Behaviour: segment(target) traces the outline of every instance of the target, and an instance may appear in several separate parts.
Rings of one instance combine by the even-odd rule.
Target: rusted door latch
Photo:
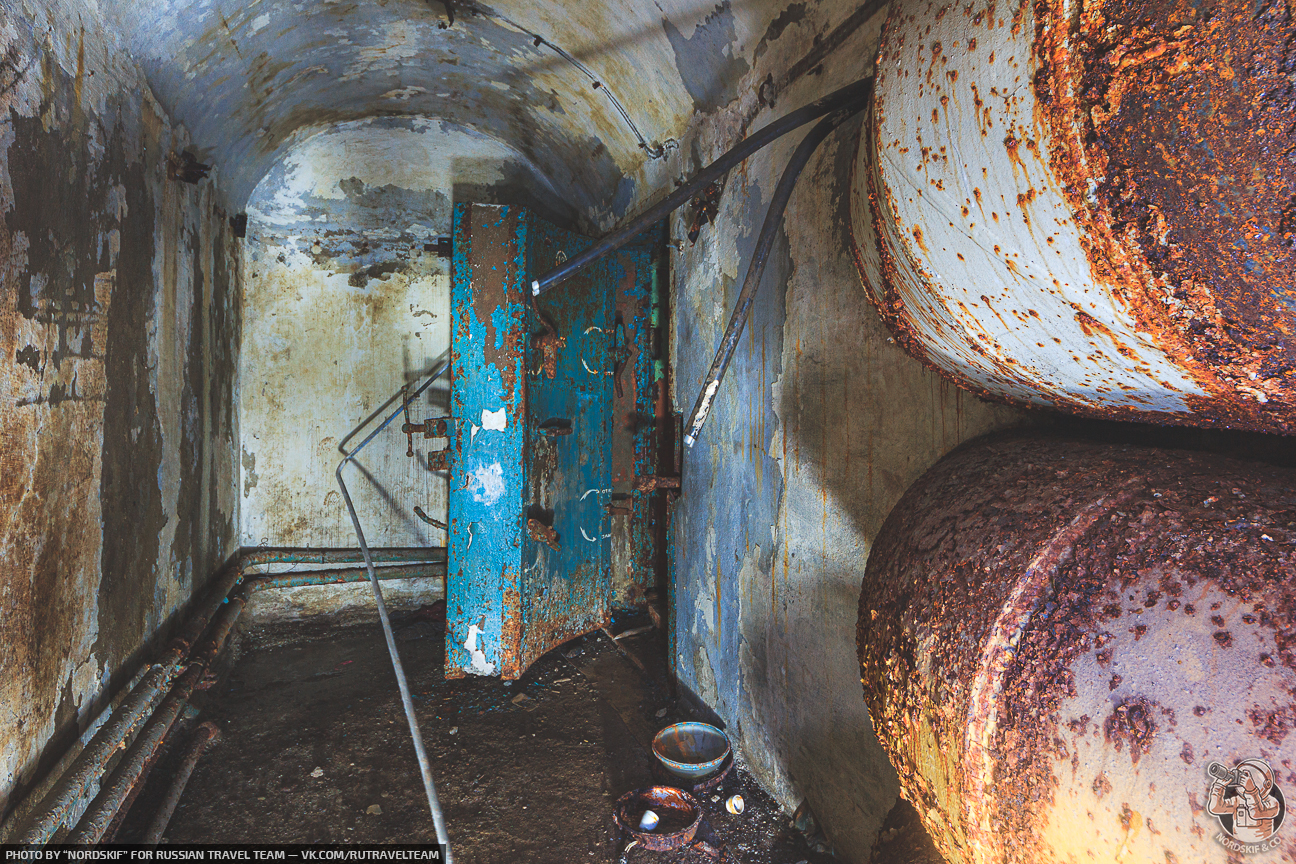
[[[674,476],[652,475],[654,476],[638,476],[634,478],[634,488],[637,493],[652,493],[659,489],[669,489],[676,490],[680,489],[680,477]]]
[[[528,518],[527,523],[528,536],[537,542],[545,544],[555,551],[560,551],[558,536],[554,529],[534,518]]]
[[[421,423],[411,423],[406,413],[406,423],[403,423],[401,431],[407,435],[408,441],[407,456],[413,457],[413,433],[422,433],[425,439],[442,438],[449,437],[448,425],[451,418],[447,417],[437,418],[431,418]]]
[[[548,315],[536,305],[535,310],[545,329],[532,337],[533,349],[538,352],[541,358],[541,366],[537,373],[541,371],[551,380],[555,378],[556,374],[558,351],[565,346],[565,337],[560,334],[556,325]]]
[[[414,457],[413,439],[414,433],[421,433],[425,439],[450,438],[450,426],[453,421],[453,417],[430,418],[421,423],[411,423],[407,403],[404,407],[405,419],[401,431],[408,436],[407,457]],[[440,449],[428,453],[428,470],[433,471],[449,471],[449,449]]]
[[[621,399],[624,395],[622,376],[631,356],[631,351],[628,331],[622,317],[618,313],[613,332],[612,347],[612,356],[614,364],[614,379],[616,396]]]

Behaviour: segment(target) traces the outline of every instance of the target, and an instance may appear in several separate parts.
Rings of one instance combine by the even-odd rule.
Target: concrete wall
[[[131,33],[132,44],[164,101],[227,166],[235,200],[244,200],[267,170],[298,143],[303,130],[377,116],[437,116],[512,144],[586,214],[605,224],[625,215],[637,196],[671,182],[667,159],[647,159],[631,124],[654,146],[673,144],[672,135],[686,125],[695,105],[672,59],[688,43],[694,24],[713,13],[711,5],[682,0],[644,4],[583,0],[555,3],[508,0],[496,3],[454,2],[452,18],[442,3],[425,0],[383,0],[377,3],[203,0],[104,0]],[[732,92],[732,80],[710,80],[713,72],[731,73],[729,58],[690,61],[694,88],[708,104]],[[706,56],[709,46],[698,44],[697,56]]]
[[[445,346],[445,263],[424,249],[427,234],[445,232],[453,200],[552,201],[558,218],[604,227],[656,199],[753,128],[870,71],[880,20],[853,2],[612,4],[608,2],[461,4],[454,24],[442,4],[400,0],[372,4],[107,0],[165,105],[194,128],[200,155],[218,165],[236,202],[250,201],[248,259],[229,263],[209,192],[163,181],[161,157],[174,133],[120,47],[93,36],[82,54],[76,34],[105,32],[95,16],[46,0],[38,23],[0,17],[11,51],[0,73],[0,97],[17,107],[6,122],[10,184],[6,218],[5,399],[44,398],[7,423],[3,478],[5,642],[25,647],[4,668],[4,705],[31,704],[43,731],[3,726],[18,771],[92,696],[208,566],[198,559],[234,544],[233,518],[244,544],[351,545],[353,538],[332,479],[338,440]],[[863,861],[896,787],[865,716],[854,657],[855,600],[866,554],[887,511],[914,477],[961,440],[1018,419],[949,388],[896,349],[874,315],[850,260],[847,207],[854,129],[827,142],[806,172],[786,219],[752,320],[701,442],[689,453],[678,519],[677,660],[680,678],[722,714],[750,766],[790,809],[807,797],[845,860]],[[686,412],[736,294],[769,196],[795,138],[752,158],[729,176],[718,223],[673,255],[675,403]],[[374,545],[441,542],[441,535],[401,514],[420,501],[435,515],[444,481],[404,457],[403,441],[391,434],[364,463],[386,491],[363,491],[359,503]],[[58,296],[96,346],[95,326],[106,331],[103,360],[46,349],[77,329],[32,300]],[[248,339],[236,394],[230,372],[240,309],[246,310]],[[226,294],[239,265],[247,271],[245,305],[235,308]],[[627,117],[664,153],[656,159],[639,147]],[[66,200],[46,209],[23,205],[54,190]],[[99,368],[102,402],[67,397],[87,393]],[[600,87],[552,47],[556,42],[592,72]]]
[[[239,333],[237,248],[211,179],[194,186],[167,179],[167,154],[189,144],[185,132],[169,121],[118,40],[90,4],[66,0],[0,9],[0,352],[0,813],[75,740],[109,694],[133,672],[146,644],[237,545],[235,374]]]
[[[512,201],[550,210],[551,218],[570,219],[571,212],[516,151],[488,137],[440,121],[417,118],[391,118],[340,124],[301,141],[258,185],[249,205],[241,385],[242,537],[243,545],[354,546],[357,541],[334,476],[342,437],[435,363],[449,348],[449,259],[438,257],[433,239],[450,232],[454,201]],[[397,419],[358,457],[369,477],[349,467],[346,479],[370,544],[377,546],[445,545],[445,533],[418,520],[411,512],[416,504],[435,519],[446,520],[446,478],[426,468],[427,441],[416,435],[412,459]],[[448,413],[448,379],[442,379],[410,408],[414,422]]]
[[[680,679],[718,712],[753,771],[789,810],[807,799],[843,861],[864,862],[899,787],[874,734],[861,696],[854,638],[860,581],[870,548],[887,513],[912,480],[960,441],[1020,420],[1017,412],[978,401],[924,369],[895,345],[870,304],[851,257],[849,199],[858,123],[828,138],[804,172],[782,224],[750,321],[700,440],[685,456],[685,480],[676,515],[676,663]],[[733,143],[739,134],[870,72],[882,17],[862,21],[851,4],[791,4],[763,30],[734,34],[733,54],[752,57],[735,101],[699,119],[685,147],[709,159]],[[716,223],[674,256],[674,397],[677,410],[688,414],[741,285],[772,189],[799,136],[794,135],[749,160],[729,177]],[[773,111],[757,95],[766,78],[781,85]],[[690,216],[676,218],[672,236],[683,239]]]

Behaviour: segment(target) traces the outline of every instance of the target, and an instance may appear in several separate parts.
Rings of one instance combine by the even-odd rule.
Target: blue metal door
[[[610,515],[614,359],[611,345],[618,334],[609,263],[598,264],[534,302],[528,295],[529,277],[580,251],[590,241],[557,229],[517,207],[461,204],[455,209],[452,268],[452,370],[449,468],[450,472],[446,675],[477,674],[515,679],[540,655],[567,640],[608,623],[610,589]]]

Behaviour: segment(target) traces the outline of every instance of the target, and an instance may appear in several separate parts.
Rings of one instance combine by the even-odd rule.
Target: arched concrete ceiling
[[[676,0],[636,3],[602,0],[507,1],[494,8],[470,2],[431,0],[250,0],[104,0],[113,8],[163,107],[188,127],[202,157],[218,166],[232,205],[242,207],[259,179],[298,141],[334,124],[378,116],[431,116],[491,136],[517,151],[589,218],[605,225],[619,218],[644,190],[666,182],[670,149],[697,111],[711,112],[733,99],[758,41],[780,5],[763,0],[737,4]],[[654,158],[652,151],[663,146],[668,158]]]

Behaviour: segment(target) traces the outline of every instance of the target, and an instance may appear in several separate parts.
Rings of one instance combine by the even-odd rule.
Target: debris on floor
[[[789,818],[736,759],[717,784],[696,795],[702,814],[698,843],[662,853],[628,845],[613,816],[616,800],[631,790],[660,785],[685,785],[657,763],[650,750],[654,734],[671,724],[701,719],[674,699],[665,665],[665,636],[656,628],[615,640],[600,632],[570,642],[539,659],[518,682],[472,677],[446,681],[443,675],[444,605],[394,616],[397,636],[458,863],[512,862],[611,864],[717,864],[716,852],[746,864],[827,864],[835,859],[810,849]],[[251,627],[240,636],[238,655],[219,685],[208,691],[202,717],[217,722],[224,736],[199,764],[167,830],[164,842],[434,842],[434,834],[382,633],[373,626],[316,620]],[[647,615],[617,624],[618,632],[646,625]],[[118,839],[130,842],[139,830],[129,818]],[[149,812],[150,787],[141,797],[141,811]],[[736,795],[746,806],[729,809]]]

